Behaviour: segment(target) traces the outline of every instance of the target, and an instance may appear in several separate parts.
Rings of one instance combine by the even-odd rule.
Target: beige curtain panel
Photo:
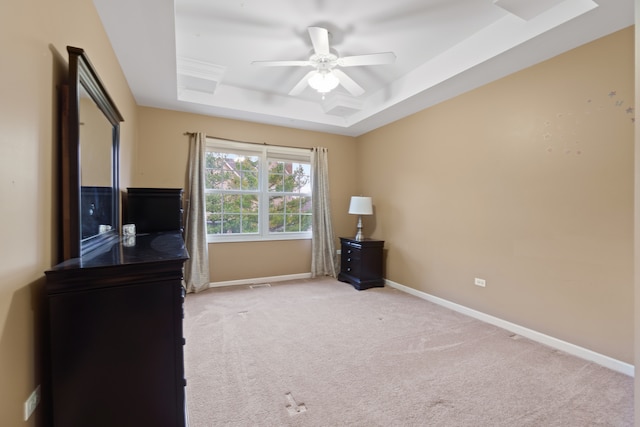
[[[209,288],[209,265],[206,222],[205,175],[205,158],[206,136],[202,133],[195,133],[189,135],[189,163],[188,167],[189,175],[189,195],[186,218],[185,231],[185,245],[190,257],[185,264],[185,285],[187,292],[197,292]]]
[[[337,273],[337,267],[333,228],[331,218],[329,183],[328,149],[321,147],[314,147],[312,151],[312,166],[313,172],[312,195],[313,216],[312,219],[312,258],[311,273],[312,277],[321,276],[329,276],[336,277]]]

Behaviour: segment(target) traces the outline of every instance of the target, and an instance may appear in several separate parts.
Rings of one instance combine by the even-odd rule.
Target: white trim
[[[289,240],[311,240],[312,236],[311,232],[291,233],[284,232],[282,233],[270,233],[263,238],[259,238],[260,234],[223,234],[221,235],[207,234],[207,243],[215,244],[222,243],[254,242],[276,241]]]
[[[452,302],[389,280],[385,279],[385,283],[391,287],[471,317],[504,329],[553,348],[595,363],[620,373],[633,377],[635,369],[633,365],[567,342],[524,327]]]
[[[304,273],[285,275],[256,278],[234,280],[230,281],[214,282],[209,283],[209,288],[214,288],[219,287],[230,286],[247,285],[274,282],[305,279],[311,278],[311,272],[307,273]]]

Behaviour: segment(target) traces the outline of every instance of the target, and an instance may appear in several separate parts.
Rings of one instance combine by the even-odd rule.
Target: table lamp
[[[362,241],[364,237],[362,231],[362,215],[373,215],[372,202],[372,197],[352,196],[351,199],[348,213],[358,215],[357,232],[355,239],[357,241]]]

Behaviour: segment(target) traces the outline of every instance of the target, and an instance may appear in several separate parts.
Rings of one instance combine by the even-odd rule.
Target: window
[[[206,198],[207,232],[209,241],[236,241],[311,238],[312,212],[310,150],[243,143],[208,138],[206,153]]]

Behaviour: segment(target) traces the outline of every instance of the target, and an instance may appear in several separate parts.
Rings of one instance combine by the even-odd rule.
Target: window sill
[[[246,242],[265,242],[272,241],[295,240],[311,240],[312,238],[311,233],[307,234],[285,235],[279,236],[275,235],[265,236],[215,236],[215,237],[208,235],[207,238],[207,243],[210,244],[231,243]]]

